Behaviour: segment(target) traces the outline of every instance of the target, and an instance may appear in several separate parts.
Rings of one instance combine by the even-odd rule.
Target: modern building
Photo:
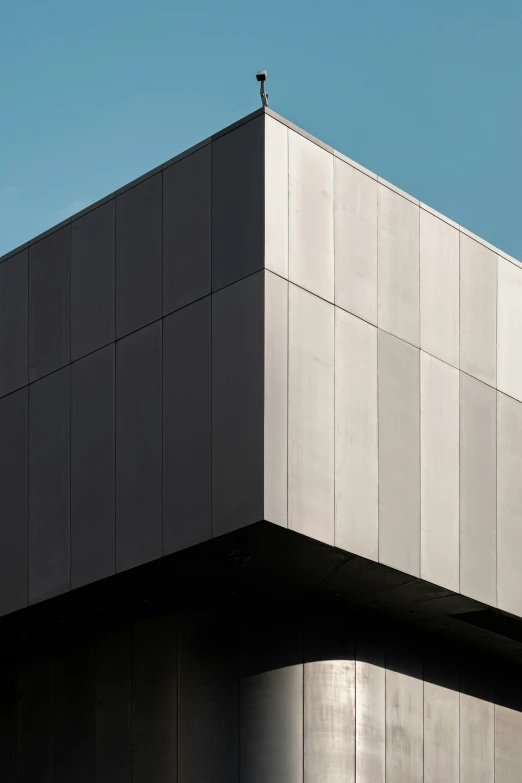
[[[0,781],[11,783],[521,783],[522,770],[522,269],[518,262],[275,114],[263,108],[0,259]]]

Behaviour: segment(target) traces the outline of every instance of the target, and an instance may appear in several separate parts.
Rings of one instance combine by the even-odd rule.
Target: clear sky
[[[82,0],[0,0],[0,255],[260,106],[255,71],[267,68],[270,107],[334,147],[511,254],[522,259],[522,0],[322,0],[248,2],[244,0]]]

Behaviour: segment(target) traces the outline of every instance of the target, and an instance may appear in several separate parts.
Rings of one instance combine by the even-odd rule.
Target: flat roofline
[[[353,160],[267,107],[261,107],[228,126],[187,149],[97,201],[8,252],[0,257],[0,263],[14,256],[43,239],[92,211],[177,162],[254,119],[264,114],[269,116],[369,177],[415,204],[425,211],[432,214],[516,266],[520,266],[520,261],[506,253],[443,214],[437,211]]]

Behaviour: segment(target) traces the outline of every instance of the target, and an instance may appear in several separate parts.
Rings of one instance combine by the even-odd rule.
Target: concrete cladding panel
[[[459,753],[459,694],[457,690],[445,687],[433,682],[424,681],[424,783],[459,783],[459,768],[460,764]]]
[[[460,783],[491,783],[494,779],[495,772],[494,747],[494,705],[490,702],[465,693],[460,693]]]
[[[522,268],[513,264],[505,259],[498,257],[498,301],[497,370],[498,374],[497,385],[499,390],[517,399],[522,401]]]
[[[374,560],[378,560],[378,437],[377,414],[377,328],[335,307],[335,544],[343,549]]]
[[[356,722],[355,749],[356,779],[357,783],[384,783],[385,777],[386,682],[385,653],[384,644],[361,637],[356,640]]]
[[[419,346],[419,207],[386,186],[378,184],[378,324],[380,328],[416,346]]]
[[[265,237],[264,264],[266,268],[288,279],[288,200],[289,196],[288,181],[288,137],[289,131],[286,126],[266,115],[265,120],[265,180],[264,184],[265,196]]]
[[[496,704],[495,711],[495,783],[518,783],[522,778],[522,745],[521,741],[522,731],[522,713],[504,706]]]
[[[386,684],[386,783],[417,783],[423,779],[423,716],[424,709],[422,671],[422,662],[412,666],[411,674],[396,670],[393,662],[389,661],[387,655]]]
[[[296,531],[328,543],[334,544],[334,306],[295,285],[290,285],[289,296],[288,454],[288,527]]]
[[[336,305],[373,324],[377,324],[377,184],[378,182],[336,157],[334,163],[335,257],[335,301]]]
[[[498,448],[497,457],[497,567],[498,605],[500,609],[522,616],[522,562],[521,558],[522,546],[522,403],[497,391],[497,444]]]
[[[347,631],[346,626],[330,622],[327,614],[319,619],[315,617],[305,617],[304,651],[304,783],[314,783],[321,780],[341,780],[347,783],[355,783],[355,674],[354,639]]]
[[[334,301],[334,258],[333,155],[294,131],[289,131],[289,280],[328,301]]]
[[[303,710],[303,649],[302,626],[299,617],[279,616],[273,612],[261,613],[251,612],[241,628],[240,657],[240,687],[239,706],[240,722],[239,749],[239,780],[243,783],[303,783],[303,733],[304,729]]]
[[[420,348],[455,367],[459,365],[459,230],[421,208],[420,215]]]
[[[378,340],[379,438],[379,561],[408,573],[420,576],[420,393],[419,350],[383,331],[379,331]]]
[[[459,372],[453,367],[421,351],[421,574],[422,578],[458,592],[459,586]]]
[[[497,311],[497,257],[495,253],[461,232],[460,237],[460,368],[467,373],[492,386],[496,385],[496,333]]]
[[[264,519],[287,527],[288,515],[288,306],[289,286],[288,281],[269,272],[265,272],[265,328],[264,427]]]
[[[28,251],[24,250],[0,265],[0,397],[27,384],[28,380]]]
[[[496,469],[497,391],[462,372],[460,378],[460,591],[466,595],[494,606],[497,606],[496,561],[496,545],[497,511],[496,491],[497,478]]]

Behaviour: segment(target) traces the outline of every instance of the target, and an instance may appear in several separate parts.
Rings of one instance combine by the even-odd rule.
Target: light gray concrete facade
[[[267,155],[266,225],[275,225],[276,239],[267,240],[266,274],[287,277],[289,302],[288,355],[288,525],[299,531],[491,605],[522,616],[522,572],[518,568],[517,530],[522,528],[522,510],[517,470],[519,443],[517,424],[522,412],[522,267],[487,243],[271,113],[265,116]],[[267,420],[279,416],[265,386]],[[273,335],[269,314],[274,308],[267,285],[267,330]],[[283,315],[279,320],[280,346],[285,342]],[[284,243],[288,215],[288,277]],[[288,153],[288,181],[285,176],[284,134]],[[284,463],[284,445],[280,443],[278,461]],[[268,357],[265,369],[267,380],[271,373]]]

